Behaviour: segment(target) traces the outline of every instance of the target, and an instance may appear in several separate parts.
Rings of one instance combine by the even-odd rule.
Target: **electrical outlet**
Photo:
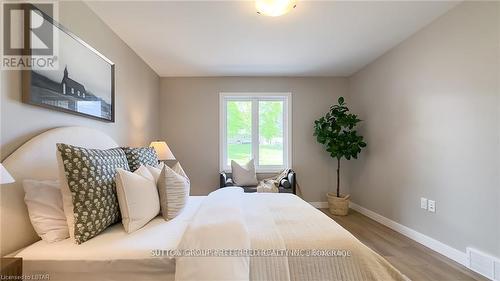
[[[422,196],[420,203],[420,207],[423,209],[427,209],[428,204],[428,200],[427,198],[423,198]]]
[[[436,202],[433,200],[428,200],[428,211],[431,212],[435,212],[435,211],[436,205],[435,207]]]

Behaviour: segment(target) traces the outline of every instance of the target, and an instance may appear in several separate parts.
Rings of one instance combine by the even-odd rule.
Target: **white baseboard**
[[[498,258],[482,255],[481,259],[486,258],[488,266],[489,265],[493,264],[493,274],[489,276],[484,272],[480,272],[471,267],[471,259],[470,261],[471,252],[468,247],[468,253],[460,251],[437,240],[394,221],[350,201],[350,208],[368,217],[417,242],[466,267],[488,278],[496,281],[500,281],[500,262]],[[317,208],[328,208],[328,202],[308,202],[313,206]],[[493,263],[489,263],[491,259]]]
[[[443,243],[428,236],[396,222],[385,217],[361,206],[352,202],[350,204],[350,208],[357,211],[362,214],[390,228],[399,233],[404,235],[413,240],[445,256],[467,267],[467,257],[466,253],[460,251]]]

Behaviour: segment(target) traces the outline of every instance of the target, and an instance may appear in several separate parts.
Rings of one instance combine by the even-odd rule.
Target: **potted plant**
[[[319,143],[324,145],[331,157],[337,159],[337,188],[336,193],[328,192],[327,195],[330,212],[335,215],[347,215],[349,207],[349,199],[350,195],[344,195],[340,193],[340,171],[342,158],[349,160],[353,158],[357,159],[357,156],[366,145],[362,136],[358,135],[355,128],[360,121],[357,115],[350,113],[343,97],[338,97],[338,104],[331,106],[329,112],[324,116],[315,121],[314,126],[314,135]]]

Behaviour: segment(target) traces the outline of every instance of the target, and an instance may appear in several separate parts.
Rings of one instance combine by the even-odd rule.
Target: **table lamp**
[[[172,152],[165,141],[153,141],[152,143],[151,141],[150,147],[153,147],[155,150],[157,154],[158,158],[158,160],[162,161],[171,160],[176,160],[176,159]]]

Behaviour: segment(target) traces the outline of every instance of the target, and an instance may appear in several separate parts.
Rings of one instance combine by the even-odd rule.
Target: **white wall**
[[[500,256],[500,103],[500,33],[499,2],[464,2],[350,78],[350,98],[353,108],[365,120],[361,132],[367,139],[368,146],[359,161],[352,162],[351,192],[353,202],[465,252],[465,247],[470,246],[494,255]],[[421,196],[437,201],[436,213],[427,212],[419,208]]]
[[[292,92],[292,147],[293,163],[292,168],[297,172],[297,176],[305,201],[326,201],[325,194],[329,189],[333,190],[336,179],[334,162],[313,136],[313,126],[314,120],[324,115],[339,96],[347,94],[347,78],[286,78],[232,77],[217,77],[213,78],[161,78],[161,137],[166,140],[176,157],[180,161],[190,177],[192,184],[192,193],[196,195],[204,195],[219,187],[219,92]]]
[[[108,123],[21,103],[21,73],[17,71],[1,71],[0,128],[0,159],[4,159],[23,143],[38,134],[51,128],[62,126],[85,126],[97,128],[112,136],[121,145],[146,145],[152,140],[158,137],[159,125],[158,103],[159,99],[159,76],[147,65],[82,2],[71,1],[67,2],[59,2],[59,21],[66,27],[115,63],[116,107],[115,106],[116,123]]]

